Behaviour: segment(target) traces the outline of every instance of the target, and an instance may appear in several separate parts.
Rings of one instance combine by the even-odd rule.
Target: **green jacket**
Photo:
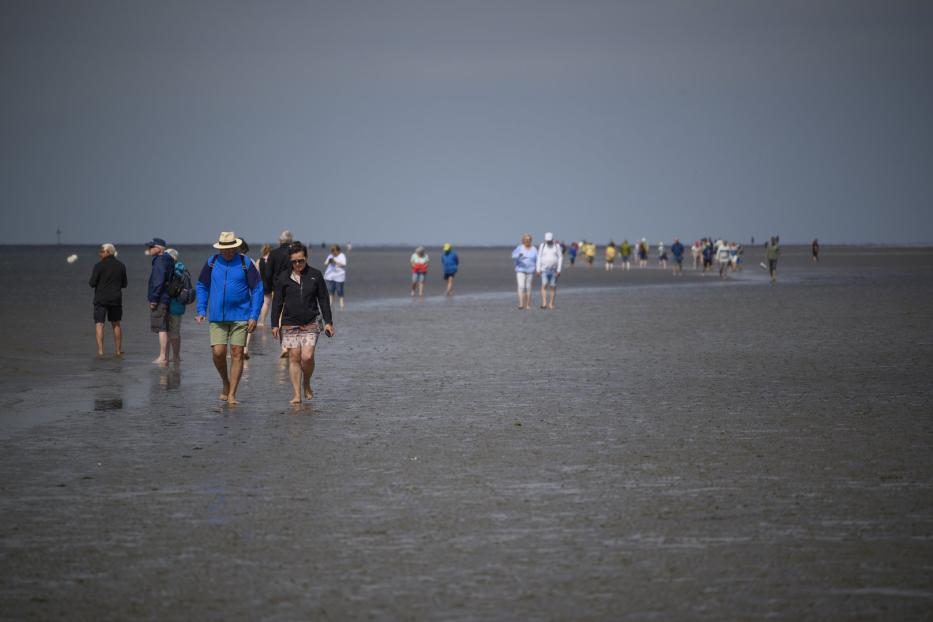
[[[769,243],[766,248],[766,256],[768,260],[775,260],[779,259],[780,254],[781,250],[779,244],[773,244]]]

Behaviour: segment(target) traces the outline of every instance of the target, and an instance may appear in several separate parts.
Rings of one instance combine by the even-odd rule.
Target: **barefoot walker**
[[[203,322],[207,318],[210,323],[210,337],[213,361],[222,381],[220,399],[232,404],[237,404],[236,393],[243,368],[243,355],[247,334],[254,331],[263,301],[263,285],[258,271],[254,264],[237,251],[243,241],[232,232],[223,232],[214,247],[221,252],[209,258],[202,269],[197,285],[197,322]],[[227,353],[228,343],[231,350],[231,361],[229,373],[227,367]]]
[[[288,349],[290,374],[293,390],[292,405],[301,403],[303,394],[305,399],[312,399],[313,393],[310,385],[315,366],[315,347],[320,331],[317,322],[319,310],[324,322],[324,332],[329,336],[333,336],[334,332],[328,294],[322,273],[307,265],[307,247],[296,242],[290,249],[291,272],[279,274],[275,281],[272,312],[272,332],[275,337],[281,336],[283,347]]]

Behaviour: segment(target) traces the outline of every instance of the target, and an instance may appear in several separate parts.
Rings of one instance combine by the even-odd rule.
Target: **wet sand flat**
[[[778,285],[769,286],[752,253],[745,274],[725,282],[689,273],[679,282],[657,269],[621,275],[577,268],[564,274],[556,311],[517,311],[510,271],[499,250],[463,251],[462,295],[444,301],[437,269],[429,277],[431,297],[423,303],[408,300],[404,251],[361,251],[351,256],[348,310],[336,313],[338,336],[320,345],[314,405],[290,408],[287,374],[267,329],[257,335],[236,409],[213,400],[218,384],[207,353],[207,330],[185,318],[183,364],[165,369],[151,366],[154,344],[143,316],[127,317],[127,357],[94,361],[89,297],[74,306],[82,315],[58,342],[32,341],[38,350],[62,350],[47,367],[18,334],[4,357],[4,418],[0,430],[0,613],[10,619],[683,619],[928,619],[933,606],[933,336],[933,249],[826,252],[825,262],[811,267],[802,249],[788,249]],[[38,308],[25,327],[49,321],[53,306]]]

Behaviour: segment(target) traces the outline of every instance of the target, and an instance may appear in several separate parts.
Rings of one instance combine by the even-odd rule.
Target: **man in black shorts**
[[[94,267],[88,284],[95,289],[93,304],[94,308],[94,318],[96,329],[97,355],[103,357],[104,327],[104,322],[110,320],[113,330],[116,356],[122,356],[122,331],[120,322],[122,318],[122,289],[126,288],[128,284],[125,265],[116,258],[116,250],[113,244],[107,243],[101,245],[98,253],[101,259]]]

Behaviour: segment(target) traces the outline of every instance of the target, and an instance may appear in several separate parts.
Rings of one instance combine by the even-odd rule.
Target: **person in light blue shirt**
[[[512,251],[512,257],[515,267],[518,289],[519,309],[531,309],[531,293],[533,280],[537,265],[538,251],[532,244],[532,236],[526,233],[522,237],[522,242]]]

